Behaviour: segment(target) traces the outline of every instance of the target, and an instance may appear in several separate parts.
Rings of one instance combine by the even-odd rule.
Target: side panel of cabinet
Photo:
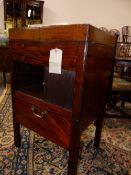
[[[110,46],[98,44],[90,44],[87,56],[87,60],[85,72],[84,90],[83,97],[83,117],[81,129],[84,130],[86,127],[88,125],[93,121],[104,114],[104,112],[111,88],[112,83],[114,59],[114,50],[115,49]]]
[[[0,71],[3,71],[3,52],[1,46],[0,49]]]
[[[12,58],[8,55],[10,55],[9,52],[9,48],[7,47],[0,47],[0,70],[4,72],[6,72],[10,71],[11,67],[11,62]]]

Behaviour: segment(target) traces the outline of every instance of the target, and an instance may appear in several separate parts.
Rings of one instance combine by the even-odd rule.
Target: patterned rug
[[[20,149],[16,148],[13,143],[14,142],[13,137],[12,113],[11,100],[11,96],[8,90],[7,90],[5,95],[0,104],[0,175],[67,175],[67,167],[68,155],[69,155],[68,151],[56,145],[50,141],[27,129],[21,126],[22,140],[22,144]],[[78,175],[131,175],[131,120],[115,119],[105,119],[102,133],[102,137],[100,147],[97,151],[93,146],[93,140],[95,131],[95,127],[92,123],[83,134],[81,138],[81,153],[79,161],[78,171]]]

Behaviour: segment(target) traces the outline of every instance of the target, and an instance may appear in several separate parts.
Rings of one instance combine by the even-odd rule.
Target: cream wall
[[[103,26],[109,28],[107,29],[116,28],[118,29],[125,25],[131,25],[131,0],[52,0],[45,0],[44,13],[44,22],[45,24],[65,22],[72,23],[89,23],[98,27],[99,27]]]
[[[4,29],[4,9],[2,0],[0,0],[0,29]]]
[[[44,14],[43,23],[46,24],[51,24],[67,22],[68,23],[89,23],[97,27],[99,27],[103,26],[109,28],[107,29],[116,28],[118,29],[125,25],[131,25],[131,0],[52,0],[45,0],[44,10]],[[0,28],[4,28],[4,17],[3,19],[4,14],[3,9],[3,5],[0,4]]]

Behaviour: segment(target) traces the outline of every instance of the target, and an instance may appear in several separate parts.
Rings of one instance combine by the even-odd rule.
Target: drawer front
[[[42,58],[36,53],[31,54],[33,53],[26,53],[22,52],[18,54],[17,52],[13,52],[13,59],[14,61],[26,63],[31,64],[36,64],[48,66],[49,64],[49,58],[48,57],[44,57]]]
[[[38,48],[36,44],[21,42],[16,42],[18,41],[14,42],[13,42],[11,46],[12,46],[12,49],[14,49],[18,51],[18,52],[25,51],[25,50],[28,51],[33,51],[33,52],[38,50],[39,46]]]
[[[30,102],[26,101],[22,99],[22,100],[18,97],[16,96],[14,101],[15,103],[15,110],[14,108],[15,116],[15,120],[19,123],[28,128],[34,131],[48,139],[61,146],[67,149],[69,148],[69,142],[70,134],[71,124],[67,119],[62,116],[51,111],[47,108],[41,107]]]
[[[75,68],[76,64],[76,62],[78,51],[78,44],[74,43],[59,43],[61,44],[53,43],[33,43],[15,42],[13,42],[11,46],[13,52],[12,52],[15,58],[15,59],[19,60],[36,62],[36,63],[38,62],[42,64],[49,64],[49,62],[50,50],[53,49],[57,48],[62,49],[63,53],[62,58],[62,66],[65,67]],[[16,56],[17,54],[17,58]]]

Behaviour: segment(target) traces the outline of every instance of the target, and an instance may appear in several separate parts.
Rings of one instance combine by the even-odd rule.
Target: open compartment
[[[61,74],[49,73],[49,68],[46,66],[41,65],[24,63],[20,62],[14,62],[14,77],[15,81],[14,88],[15,91],[20,91],[26,94],[43,100],[50,103],[69,109],[72,109],[72,102],[74,89],[75,77],[75,71],[68,70],[62,69]]]

